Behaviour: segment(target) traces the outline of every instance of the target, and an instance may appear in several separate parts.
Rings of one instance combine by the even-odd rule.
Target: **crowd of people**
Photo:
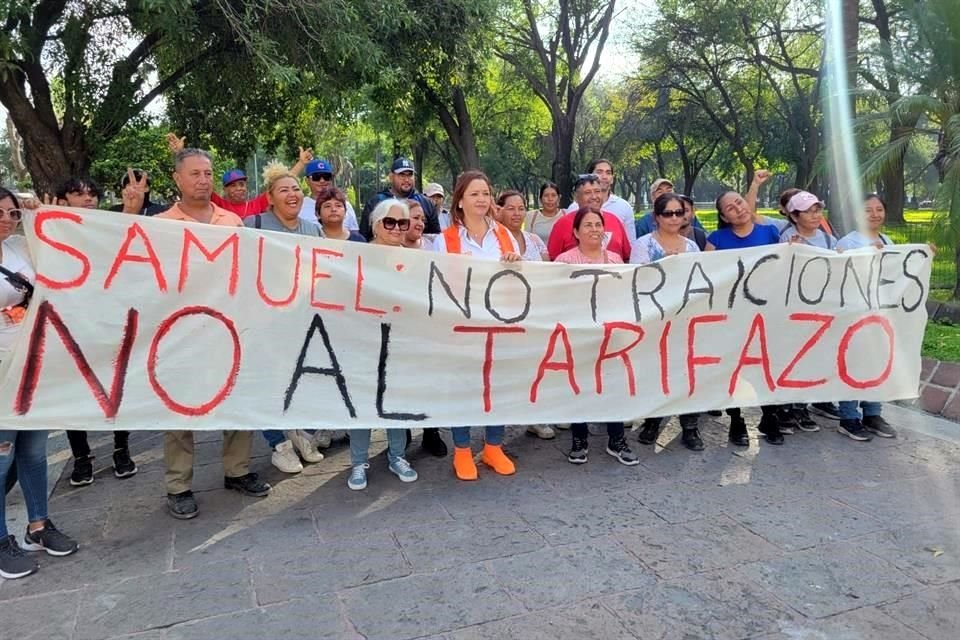
[[[797,189],[785,190],[780,199],[780,217],[767,218],[757,213],[757,194],[771,174],[758,170],[747,194],[726,191],[715,200],[719,228],[708,235],[698,219],[693,199],[674,191],[670,180],[661,178],[651,184],[652,211],[637,217],[631,205],[613,193],[614,167],[608,160],[596,160],[576,179],[573,204],[563,211],[558,186],[548,182],[539,189],[539,208],[530,211],[521,192],[509,190],[497,193],[485,173],[473,170],[461,173],[453,187],[448,209],[443,185],[430,182],[421,194],[415,187],[416,168],[406,157],[394,160],[389,175],[389,186],[372,198],[357,216],[336,181],[332,164],[303,149],[292,169],[275,162],[264,169],[264,192],[248,199],[246,175],[236,168],[221,175],[222,195],[216,193],[212,157],[203,150],[188,147],[172,133],[167,139],[174,154],[173,177],[181,197],[170,206],[151,202],[149,175],[130,169],[121,181],[122,202],[114,210],[195,224],[212,224],[443,253],[470,255],[481,260],[555,262],[569,264],[645,264],[688,252],[723,251],[793,241],[835,251],[892,244],[882,232],[886,210],[882,198],[871,194],[865,202],[861,228],[837,240],[824,216],[824,204],[816,195]],[[0,578],[19,578],[37,571],[37,563],[24,551],[43,551],[58,557],[76,552],[78,544],[55,527],[47,513],[47,432],[0,430],[0,475],[8,490],[16,480],[21,484],[29,519],[22,547],[6,528],[4,502],[0,501]],[[333,439],[327,430],[224,431],[223,452],[224,486],[248,496],[266,497],[272,488],[250,469],[252,439],[262,436],[272,450],[271,462],[280,472],[296,474],[307,464],[321,463]],[[12,346],[32,294],[35,275],[23,236],[14,234],[23,216],[40,202],[23,202],[10,190],[0,188],[0,309],[0,359]],[[811,413],[837,422],[837,432],[860,442],[897,434],[881,415],[881,404],[841,398],[839,403],[763,406],[759,430],[768,444],[781,445],[789,434],[821,430]],[[163,434],[168,513],[178,519],[193,519],[200,511],[192,490],[194,439],[190,431],[171,431]],[[104,191],[89,177],[72,177],[43,202],[94,209],[99,208]],[[450,425],[453,473],[463,482],[479,479],[469,425]],[[503,447],[506,426],[484,426],[484,443],[478,461],[498,475],[513,475],[517,467]],[[560,429],[571,431],[570,464],[588,462],[588,423],[524,426],[531,436],[552,440]],[[406,456],[413,436],[408,429],[389,429],[387,433],[389,470],[403,483],[419,479]],[[370,429],[349,430],[351,466],[347,484],[352,491],[367,488]],[[94,462],[86,432],[68,431],[73,460],[70,485],[83,486],[94,483]],[[639,465],[640,458],[628,444],[624,422],[606,423],[606,453],[624,465]],[[126,431],[113,433],[113,475],[125,479],[138,473]],[[693,451],[703,450],[698,414],[679,415],[683,445]],[[727,409],[730,444],[748,447],[749,436],[739,408]],[[642,446],[655,443],[668,416],[646,416],[636,439]],[[438,429],[424,429],[420,446],[432,456],[448,456],[447,444]],[[310,195],[304,194],[300,172],[304,171]]]

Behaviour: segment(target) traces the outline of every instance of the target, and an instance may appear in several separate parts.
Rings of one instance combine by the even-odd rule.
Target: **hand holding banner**
[[[795,244],[676,256],[648,265],[567,265],[525,262],[506,264],[454,256],[234,228],[194,225],[94,211],[44,208],[24,225],[38,273],[36,292],[17,346],[4,359],[0,392],[0,423],[5,427],[90,429],[258,429],[440,426],[622,420],[736,406],[846,399],[889,400],[917,395],[931,256],[927,246],[902,245],[837,254]]]

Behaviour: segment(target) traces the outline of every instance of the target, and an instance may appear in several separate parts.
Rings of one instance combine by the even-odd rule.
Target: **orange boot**
[[[453,465],[457,478],[464,481],[472,481],[478,479],[478,473],[476,465],[473,458],[472,450],[468,447],[454,447]]]
[[[481,458],[482,462],[493,469],[497,474],[504,475],[513,475],[516,471],[515,465],[507,456],[504,452],[501,445],[497,445],[485,444]]]

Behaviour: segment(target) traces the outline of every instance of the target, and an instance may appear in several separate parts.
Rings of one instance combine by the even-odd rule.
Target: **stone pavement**
[[[110,474],[109,436],[98,434],[100,470],[94,486],[75,490],[62,477],[50,501],[56,523],[81,541],[81,552],[64,560],[41,556],[41,572],[24,580],[0,582],[0,637],[145,640],[290,638],[470,640],[512,638],[530,640],[746,638],[779,639],[955,639],[960,626],[960,426],[894,406],[885,409],[892,423],[909,426],[898,440],[856,443],[838,435],[828,420],[822,433],[790,435],[782,448],[755,441],[748,451],[726,446],[724,422],[705,421],[702,431],[709,448],[699,455],[682,449],[675,420],[654,448],[637,446],[643,464],[627,469],[603,453],[604,438],[594,432],[590,463],[578,468],[564,461],[570,433],[546,443],[511,429],[508,445],[520,468],[515,478],[499,478],[481,468],[481,481],[467,485],[453,480],[449,460],[410,455],[422,479],[407,486],[388,473],[383,455],[373,460],[367,491],[347,490],[348,452],[341,446],[297,477],[274,472],[261,439],[252,465],[275,485],[272,497],[260,501],[223,491],[217,433],[198,434],[196,480],[202,515],[193,521],[175,521],[164,512],[161,434],[143,433],[132,439],[141,474],[120,482]]]

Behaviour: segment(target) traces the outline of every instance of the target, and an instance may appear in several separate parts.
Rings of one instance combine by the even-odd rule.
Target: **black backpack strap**
[[[255,217],[255,228],[257,229],[261,229],[262,227],[261,214],[256,214]]]

